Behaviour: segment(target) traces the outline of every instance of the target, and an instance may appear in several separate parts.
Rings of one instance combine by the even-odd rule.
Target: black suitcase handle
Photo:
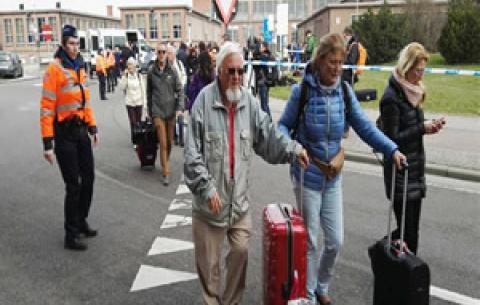
[[[409,166],[407,162],[403,160],[402,165],[405,171],[404,178],[403,188],[402,203],[402,215],[400,227],[401,231],[400,236],[399,256],[404,254],[404,239],[405,223],[406,201],[407,197],[408,175],[408,170]],[[392,241],[391,232],[391,222],[393,211],[394,202],[395,194],[396,175],[397,169],[394,161],[392,167],[391,191],[390,196],[390,200],[389,215],[387,231],[388,241],[387,245],[388,249],[389,254],[391,250]]]

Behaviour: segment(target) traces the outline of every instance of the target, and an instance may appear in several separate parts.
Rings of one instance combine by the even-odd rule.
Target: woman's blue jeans
[[[308,234],[307,243],[307,295],[309,299],[315,300],[315,292],[320,295],[327,295],[330,282],[332,278],[335,262],[340,249],[343,243],[343,216],[342,177],[338,177],[340,178],[333,187],[330,187],[323,190],[315,190],[304,187],[303,198],[303,215],[307,229]],[[294,189],[298,205],[300,202],[300,189],[298,183],[295,183]],[[318,242],[318,238],[320,234],[320,228],[323,232],[324,246],[320,247]]]

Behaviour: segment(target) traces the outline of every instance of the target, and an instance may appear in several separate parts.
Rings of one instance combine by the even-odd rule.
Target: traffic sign
[[[44,38],[45,41],[52,41],[52,26],[49,24],[43,24],[41,28],[42,28],[42,34]]]
[[[219,10],[224,23],[226,26],[230,21],[230,20],[233,10],[236,5],[237,0],[215,0],[216,3]]]

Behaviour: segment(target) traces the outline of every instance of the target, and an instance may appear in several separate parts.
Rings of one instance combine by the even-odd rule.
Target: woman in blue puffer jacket
[[[349,85],[341,83],[342,66],[345,55],[345,46],[343,38],[338,34],[329,34],[321,39],[313,60],[307,66],[303,81],[307,87],[306,102],[301,115],[299,116],[301,85],[295,86],[278,124],[279,129],[286,135],[290,135],[291,131],[295,129],[297,140],[307,149],[311,161],[304,175],[303,212],[308,234],[307,269],[307,296],[313,301],[317,300],[321,305],[331,304],[328,289],[333,273],[333,269],[336,258],[343,241],[343,221],[341,179],[342,181],[341,168],[343,153],[341,146],[342,135],[350,124],[363,141],[377,150],[392,158],[399,168],[405,159],[404,155],[399,152],[397,146],[375,127],[362,110],[354,93]],[[299,195],[300,167],[294,163],[290,169],[294,179],[294,187],[298,203]],[[317,242],[321,227],[323,231],[325,244],[320,253]],[[327,165],[333,163],[339,164],[337,172]]]

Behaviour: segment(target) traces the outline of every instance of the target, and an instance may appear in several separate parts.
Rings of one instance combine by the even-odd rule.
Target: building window
[[[57,24],[57,18],[55,17],[49,17],[48,19],[52,29],[52,41],[54,42],[58,41]]]
[[[5,38],[5,40],[6,44],[10,44],[13,43],[13,35],[12,20],[10,19],[4,19]]]
[[[158,39],[157,22],[157,13],[155,12],[151,12],[149,15],[150,36],[150,39]]]
[[[277,1],[269,0],[260,0],[258,1],[254,1],[253,4],[254,5],[253,10],[254,14],[254,18],[258,19],[262,19],[262,20],[267,17],[271,14],[275,14]]]
[[[137,14],[137,23],[138,29],[144,37],[146,36],[145,15],[143,14]]]
[[[15,19],[16,29],[16,42],[19,43],[23,43],[25,42],[24,35],[24,20],[21,18],[17,18]]]
[[[317,11],[324,7],[326,4],[326,0],[313,0],[313,11]]]
[[[162,39],[169,39],[170,37],[169,33],[168,22],[169,14],[167,13],[162,13],[161,16],[161,27]]]
[[[62,29],[65,24],[66,26],[66,18],[62,16],[61,19],[61,21]]]
[[[37,39],[41,42],[43,42],[45,41],[45,37],[44,37],[42,29],[43,29],[43,25],[47,22],[46,21],[45,17],[41,17],[37,18],[37,27],[39,35],[38,34],[39,39]]]
[[[254,16],[255,17],[259,17],[257,18],[263,17],[267,17],[263,15],[264,7],[264,1],[255,1],[253,2],[254,6],[253,8]]]
[[[181,28],[180,17],[180,13],[173,13],[173,38],[181,38]]]
[[[126,24],[126,28],[129,29],[133,29],[134,27],[134,16],[131,14],[126,14],[125,16]]]
[[[227,29],[227,32],[231,39],[231,41],[239,41],[239,32],[237,27],[231,27]]]
[[[247,20],[248,18],[248,2],[246,1],[240,1],[238,2],[237,11],[235,16],[235,20]]]
[[[32,18],[27,18],[27,22],[28,38],[28,43],[31,43],[35,42],[35,30],[34,19]]]
[[[351,19],[352,24],[355,22],[360,20],[361,15],[352,14]]]
[[[297,19],[304,18],[307,10],[307,4],[305,0],[288,0],[289,8],[288,6],[289,14],[289,18],[295,18]]]

